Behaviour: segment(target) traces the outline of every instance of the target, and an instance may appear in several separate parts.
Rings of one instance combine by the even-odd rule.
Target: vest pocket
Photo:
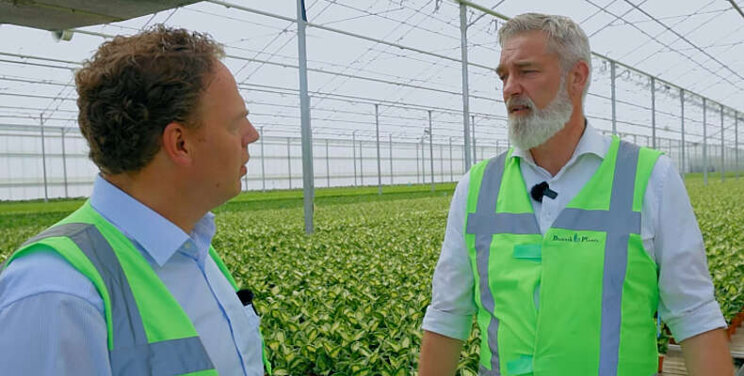
[[[533,372],[533,357],[530,355],[520,355],[519,358],[509,361],[507,361],[507,373],[510,375],[524,375],[529,374]]]
[[[540,261],[542,257],[541,254],[541,244],[523,244],[515,245],[513,249],[513,257],[516,259],[526,259],[536,261]]]

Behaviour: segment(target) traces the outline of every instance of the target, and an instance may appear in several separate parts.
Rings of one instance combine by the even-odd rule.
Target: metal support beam
[[[651,100],[652,122],[652,148],[655,149],[657,148],[656,137],[656,121],[655,98],[655,78],[651,76]]]
[[[472,142],[473,152],[472,163],[475,164],[477,163],[477,150],[476,141],[475,126],[474,115],[471,115],[471,121],[470,125],[472,130]]]
[[[430,155],[431,189],[432,193],[435,191],[434,172],[434,167],[433,144],[433,140],[432,117],[432,112],[430,109],[428,112],[429,127],[429,131]]]
[[[393,149],[392,134],[389,134],[389,154],[390,174],[390,184],[392,185],[394,184],[393,175],[394,177],[393,170]]]
[[[357,131],[358,130],[354,130],[352,133],[352,146],[353,156],[354,176],[354,186],[357,186],[357,174],[356,153],[356,144],[355,135]]]
[[[739,153],[738,132],[738,123],[739,117],[738,113],[735,113],[735,163],[736,177],[738,180],[739,176],[739,170],[740,172],[739,163]]]
[[[616,70],[614,61],[610,61],[611,88],[611,106],[612,110],[611,114],[612,124],[612,133],[613,135],[617,134],[616,119]]]
[[[703,169],[704,185],[708,185],[708,175],[707,152],[707,101],[704,96],[702,100],[703,102]]]
[[[260,127],[259,128],[260,146],[261,154],[261,172],[262,188],[262,192],[265,192],[266,188],[265,169],[265,156],[264,145],[263,126],[262,126]]]
[[[362,34],[358,34],[322,25],[307,22],[307,26],[334,33],[348,36],[370,42],[381,44],[399,49],[415,52],[424,55],[435,57],[441,59],[456,62],[460,62],[455,58],[449,56],[428,51],[383,40],[370,37]],[[290,22],[296,22],[295,19],[243,6],[238,4],[217,0],[207,0],[209,2],[227,7],[236,9]],[[491,66],[474,63],[469,63],[469,65],[478,67],[492,72],[495,68]],[[74,29],[75,32],[85,32],[84,30]]]
[[[375,103],[375,114],[376,134],[376,138],[377,160],[378,184],[378,195],[382,195],[382,189],[381,166],[380,150],[379,125],[379,105]]]
[[[288,136],[286,140],[287,146],[287,154],[288,174],[289,188],[291,191],[292,187],[292,180],[291,159],[291,154],[290,139]]]
[[[330,187],[330,164],[329,145],[329,141],[326,137],[325,142],[325,151],[326,169],[326,173],[327,187]]]
[[[425,138],[423,135],[421,138],[421,165],[422,179],[421,183],[424,184],[426,183],[426,174],[425,153]]]
[[[740,7],[737,4],[734,0],[728,0],[736,11],[744,18],[744,13]]]
[[[723,105],[720,105],[720,112],[721,134],[721,172],[720,170],[721,176],[721,182],[725,181],[725,174],[726,170],[725,165],[725,155],[724,132],[724,112]]]
[[[453,166],[452,146],[452,137],[449,137],[449,151],[450,171],[450,181],[454,181]]]
[[[364,178],[363,154],[363,140],[359,140],[359,162],[360,167],[359,171],[360,175],[360,186],[364,186],[363,178]]]
[[[468,59],[467,44],[467,8],[465,4],[461,2],[459,5],[460,17],[461,47],[462,84],[463,113],[464,151],[464,155],[465,171],[469,170],[471,165],[470,152],[469,147],[470,143],[469,136],[469,123],[470,118],[469,101]]]
[[[65,198],[69,198],[68,186],[68,182],[67,167],[66,161],[65,138],[65,130],[63,127],[60,131],[61,136],[62,158],[63,168],[64,188],[65,194]]]
[[[686,172],[686,157],[685,128],[685,119],[684,108],[685,110],[684,102],[685,104],[684,97],[684,90],[680,88],[681,117],[680,115],[681,121],[681,153],[682,157],[680,170],[683,178]]]
[[[415,152],[416,156],[416,179],[417,183],[419,183],[420,170],[419,157],[419,142],[418,142],[415,144],[416,148]]]
[[[45,142],[45,138],[44,123],[43,114],[40,114],[39,120],[40,120],[41,137],[42,153],[42,165],[43,171],[44,193],[44,202],[48,202],[48,189],[47,170],[46,165]]]
[[[443,145],[441,144],[439,144],[439,150],[440,168],[440,172],[441,176],[439,181],[444,182],[445,178],[444,171],[444,166],[443,149]]]
[[[314,230],[314,176],[313,163],[312,134],[310,120],[310,99],[308,93],[307,70],[306,37],[306,27],[307,20],[304,0],[297,0],[297,25],[298,41],[299,75],[300,101],[301,113],[302,152],[303,162],[303,192],[304,210],[305,230],[306,234],[311,234]]]

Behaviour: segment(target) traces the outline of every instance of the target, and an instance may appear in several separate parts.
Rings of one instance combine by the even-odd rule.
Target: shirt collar
[[[610,143],[609,139],[601,134],[587,123],[586,124],[585,129],[571,157],[564,168],[570,165],[581,156],[585,154],[593,154],[597,156],[601,159],[604,159],[609,149]],[[533,159],[531,153],[515,146],[511,156],[520,158],[531,164],[535,164]]]
[[[146,255],[150,256],[159,266],[163,266],[172,256],[175,252],[182,248],[185,252],[198,260],[203,261],[215,232],[214,217],[213,213],[208,213],[197,222],[191,235],[187,234],[177,226],[156,212],[107,181],[99,175],[95,178],[92,194],[90,198],[91,206],[129,238],[139,244]]]

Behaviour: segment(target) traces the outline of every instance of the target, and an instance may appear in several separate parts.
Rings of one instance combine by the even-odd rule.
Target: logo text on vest
[[[564,236],[554,235],[553,234],[552,241],[564,242],[579,243],[599,243],[600,241],[599,239],[591,237],[584,235],[579,235],[578,233],[574,233],[573,236],[568,235]]]

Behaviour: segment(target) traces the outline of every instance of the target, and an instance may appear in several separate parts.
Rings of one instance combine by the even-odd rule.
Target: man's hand
[[[461,350],[463,345],[463,341],[444,336],[433,332],[424,331],[419,362],[419,376],[451,376],[455,374]]]
[[[734,374],[732,357],[730,355],[727,338],[724,329],[718,329],[709,331],[684,340],[680,343],[685,361],[690,376],[730,376]]]

